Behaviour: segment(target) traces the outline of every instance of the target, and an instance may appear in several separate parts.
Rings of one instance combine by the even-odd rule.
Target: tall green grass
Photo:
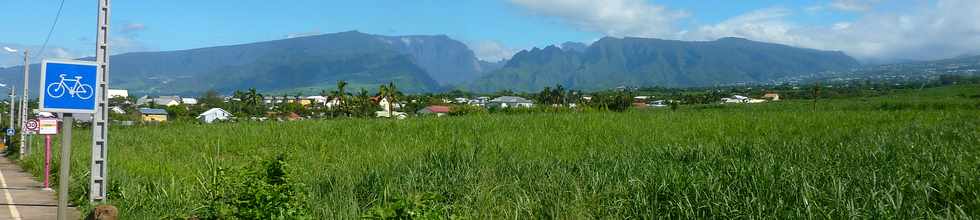
[[[970,218],[980,217],[980,110],[968,106],[976,101],[967,99],[949,102],[969,104],[953,108],[878,109],[882,103],[922,102],[901,97],[866,100],[823,100],[816,102],[790,102],[705,108],[685,107],[678,110],[641,110],[624,113],[567,113],[477,116],[396,120],[344,120],[223,124],[209,125],[183,124],[125,128],[113,127],[110,134],[110,202],[120,208],[123,219],[180,218],[191,216],[202,208],[209,187],[206,183],[217,167],[251,166],[279,154],[288,154],[289,176],[305,188],[310,212],[318,219],[341,219],[360,218],[407,201],[417,201],[426,210],[449,216],[479,219],[560,218]],[[76,130],[72,175],[72,196],[84,201],[88,174],[90,131]],[[41,173],[40,154],[35,154],[21,163],[34,173]]]

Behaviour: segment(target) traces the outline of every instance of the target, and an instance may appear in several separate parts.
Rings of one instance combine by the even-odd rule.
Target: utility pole
[[[9,116],[9,128],[13,129],[14,128],[15,128],[14,124],[15,124],[14,118],[16,103],[15,95],[14,90],[15,92],[15,86],[12,85],[10,89],[9,100],[10,109]]]
[[[97,40],[96,61],[100,77],[97,81],[96,91],[96,110],[93,116],[93,129],[91,164],[90,202],[101,202],[106,199],[107,187],[107,170],[108,166],[107,161],[108,146],[107,142],[108,122],[108,99],[107,95],[109,74],[109,36],[110,14],[110,0],[98,0],[99,4],[98,9],[98,27]]]
[[[29,84],[29,50],[25,48],[24,53],[24,64],[23,91],[21,99],[20,114],[19,124],[20,136],[20,157],[24,158],[27,153],[26,139],[25,120],[27,120],[27,104]]]

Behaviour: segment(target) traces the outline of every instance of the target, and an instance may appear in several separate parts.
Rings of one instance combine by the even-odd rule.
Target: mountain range
[[[542,49],[535,48],[517,53],[504,68],[481,77],[467,85],[471,91],[490,92],[505,89],[520,91],[538,91],[548,86],[562,85],[568,88],[591,90],[606,89],[621,86],[649,86],[682,87],[709,86],[736,83],[755,83],[788,76],[831,70],[844,70],[860,66],[859,62],[841,52],[823,51],[799,48],[776,44],[757,42],[739,38],[726,38],[713,41],[696,42],[638,38],[616,38],[606,37],[588,46],[583,44],[567,43]]]
[[[607,89],[619,86],[662,86],[677,87],[700,86],[745,82],[749,83],[818,72],[850,69],[860,66],[856,60],[840,52],[814,50],[726,37],[715,41],[691,42],[641,38],[604,38],[590,45],[573,42],[521,51],[508,60],[493,62],[480,61],[465,44],[443,35],[383,36],[352,31],[245,44],[173,51],[126,53],[110,57],[110,87],[128,89],[133,94],[158,94],[197,95],[210,89],[225,93],[252,88],[269,93],[297,93],[312,94],[334,89],[337,80],[348,80],[352,89],[362,88],[375,89],[378,85],[393,82],[405,93],[437,92],[458,89],[482,92],[494,92],[499,90],[536,91],[546,86],[562,85],[568,88],[591,90]],[[0,82],[17,85],[21,82],[22,67],[0,68]],[[40,68],[36,64],[31,67],[35,76]]]
[[[365,88],[376,89],[378,85],[394,82],[402,91],[411,93],[444,91],[450,84],[476,79],[486,65],[478,60],[466,45],[444,35],[428,36],[379,36],[353,31],[246,44],[174,51],[129,53],[110,56],[110,87],[128,89],[133,94],[169,94],[196,95],[211,88],[223,93],[253,88],[266,92],[299,92],[310,94],[335,88],[336,80],[347,80],[351,89]],[[0,70],[0,81],[20,86],[23,68],[18,66]],[[33,72],[40,70],[39,65],[35,64],[31,67]],[[32,79],[31,86],[36,85],[36,79]]]

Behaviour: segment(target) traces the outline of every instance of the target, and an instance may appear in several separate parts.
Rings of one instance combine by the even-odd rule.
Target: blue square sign
[[[43,60],[42,67],[40,91],[40,110],[50,112],[73,113],[95,113],[97,96],[97,81],[99,77],[98,65],[95,62],[58,60]]]

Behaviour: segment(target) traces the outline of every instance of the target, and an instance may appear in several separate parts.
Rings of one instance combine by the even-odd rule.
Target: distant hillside
[[[799,48],[776,44],[756,42],[738,38],[728,38],[706,42],[692,42],[637,38],[604,38],[583,49],[581,44],[567,43],[561,48],[553,46],[542,49],[536,48],[519,52],[501,69],[488,74],[464,86],[474,91],[489,92],[507,89],[519,91],[536,91],[548,86],[559,84],[569,88],[590,90],[605,89],[621,86],[658,86],[679,87],[702,86],[744,82],[762,82],[787,76],[831,70],[840,70],[858,67],[860,63],[843,53]]]
[[[828,71],[817,73],[811,75],[788,77],[776,81],[776,83],[809,83],[815,81],[856,81],[891,82],[898,83],[914,81],[930,80],[938,78],[943,75],[976,76],[980,76],[980,56],[961,56],[961,57],[931,61],[923,61],[871,66],[869,66],[840,71]]]
[[[372,89],[383,83],[394,82],[405,92],[433,92],[443,90],[445,84],[475,79],[480,73],[482,67],[471,51],[463,44],[444,36],[416,36],[394,37],[365,34],[358,32],[344,32],[339,33],[246,44],[175,51],[130,53],[111,56],[111,87],[131,90],[135,94],[172,94],[195,95],[211,88],[226,93],[239,89],[255,88],[268,92],[302,91],[307,94],[333,88],[337,80],[348,80],[353,88],[364,87]],[[0,69],[0,80],[20,86],[22,67]],[[38,65],[32,65],[33,73],[39,70]]]
[[[495,62],[491,62],[480,60],[479,63],[481,67],[481,71],[485,73],[490,72],[492,72],[498,70],[502,68],[507,64],[508,60],[504,59],[506,60],[502,60]]]
[[[458,41],[452,39],[444,35],[436,36],[399,36],[395,37],[379,36],[377,37],[393,46],[398,51],[404,54],[408,54],[422,67],[429,73],[432,78],[441,84],[447,85],[475,79],[484,71],[479,61],[471,50],[464,44]]]

